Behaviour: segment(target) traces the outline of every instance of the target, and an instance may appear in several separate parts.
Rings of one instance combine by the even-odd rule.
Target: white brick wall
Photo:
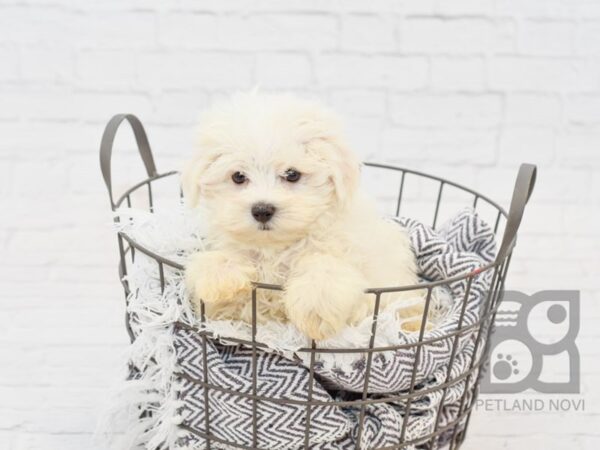
[[[114,112],[136,112],[148,126],[159,168],[169,169],[190,152],[191,129],[198,112],[212,100],[232,91],[260,85],[265,90],[291,90],[325,99],[345,115],[352,143],[364,157],[398,163],[456,179],[507,204],[517,165],[524,160],[539,164],[539,184],[527,214],[508,287],[533,292],[544,289],[581,289],[583,317],[579,343],[582,358],[585,413],[477,413],[472,421],[467,449],[500,448],[594,449],[599,447],[600,362],[599,354],[600,286],[600,2],[593,0],[319,0],[147,1],[1,0],[0,11],[0,255],[0,448],[10,450],[90,449],[96,409],[116,373],[115,365],[127,339],[122,324],[122,293],[116,277],[116,246],[110,229],[107,200],[98,169],[97,150],[104,123]],[[140,175],[129,136],[119,137],[117,180],[122,187]]]

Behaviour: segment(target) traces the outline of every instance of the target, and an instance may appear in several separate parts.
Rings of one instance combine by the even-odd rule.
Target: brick
[[[19,58],[17,49],[6,46],[2,46],[0,49],[0,60],[3,62],[0,66],[0,81],[5,81],[16,80],[19,76]]]
[[[571,18],[578,17],[578,1],[569,2],[565,2],[561,0],[547,0],[542,2],[535,0],[497,0],[495,7],[497,15],[512,15],[521,17],[536,18]],[[586,4],[585,1],[580,4]]]
[[[565,108],[566,112],[566,118],[570,123],[582,125],[596,125],[600,124],[600,94],[589,95],[591,94],[586,94],[584,95],[579,95],[569,96],[567,99]]]
[[[336,90],[332,92],[331,97],[332,106],[335,110],[349,115],[362,116],[370,116],[383,117],[386,111],[386,97],[384,92],[373,90],[361,90],[351,89],[349,90]]]
[[[480,127],[490,127],[498,124],[501,120],[502,108],[501,98],[494,95],[476,96],[458,95],[406,94],[400,94],[392,96],[390,104],[390,113],[392,120],[396,123],[409,126],[432,126],[453,127],[457,126]]]
[[[74,57],[72,49],[65,46],[55,47],[47,47],[43,46],[29,47],[23,48],[21,52],[21,66],[22,78],[26,80],[59,82],[68,82],[72,80],[74,76]]]
[[[384,125],[384,121],[383,117],[360,117],[355,116],[345,118],[344,122],[346,136],[349,144],[359,157],[363,161],[376,159],[376,156],[379,150],[381,130]]]
[[[508,125],[531,125],[535,126],[540,125],[559,125],[561,118],[561,101],[557,96],[540,94],[514,93],[506,95],[506,105],[505,120]]]
[[[562,21],[535,21],[529,20],[521,23],[519,29],[519,43],[518,45],[520,54],[537,55],[571,55],[573,52],[574,22]]]
[[[136,69],[134,56],[132,52],[119,50],[86,50],[78,53],[75,65],[79,84],[92,89],[113,88],[130,89],[135,86]]]
[[[56,305],[52,307],[43,307],[32,309],[13,311],[10,316],[11,326],[28,329],[35,328],[36,326],[53,327],[91,327],[98,326],[99,323],[108,324],[112,326],[121,326],[120,321],[115,321],[116,317],[112,317],[118,312],[109,302],[105,305],[97,305],[83,306],[69,303],[64,306],[60,305]],[[83,276],[90,279],[98,279],[99,272],[105,270],[105,268],[76,268],[70,268],[72,275],[71,279],[73,280]],[[74,324],[71,313],[73,313],[76,308],[80,319]],[[94,269],[87,277],[85,272],[90,272],[90,269]]]
[[[341,48],[345,50],[355,50],[391,51],[395,49],[396,45],[396,32],[393,20],[389,16],[375,15],[350,15],[342,17],[341,28]]]
[[[600,255],[600,240],[596,239],[596,236],[582,236],[579,235],[575,236],[568,236],[567,238],[563,238],[565,242],[564,246],[565,248],[565,252],[564,257],[571,259],[575,259],[584,260],[588,259],[595,260],[600,264],[598,260],[598,255]],[[580,205],[578,209],[581,209]]]
[[[411,53],[420,52],[432,53],[467,54],[479,54],[497,51],[504,51],[513,46],[512,25],[506,22],[495,22],[481,18],[459,18],[455,19],[417,17],[406,19],[401,25],[400,46],[403,51]]]
[[[356,87],[389,87],[395,90],[413,90],[425,87],[428,82],[428,64],[426,58],[418,57],[384,56],[368,56],[345,54],[330,54],[326,55],[319,55],[316,60],[316,76],[318,84],[326,88],[333,87],[337,88]]]
[[[312,77],[311,63],[307,55],[301,54],[286,54],[271,53],[267,54],[261,54],[257,56],[256,79],[257,85],[267,88],[291,88],[302,87],[310,84]]]
[[[239,16],[229,16],[221,18],[219,24],[219,43],[222,48],[238,50],[305,50],[309,49],[320,50],[331,50],[337,46],[338,36],[338,22],[334,16],[322,14],[258,14],[245,17]]]
[[[12,162],[0,160],[0,195],[7,196],[12,189],[12,185],[13,183],[12,178],[12,174],[14,170],[14,167]]]
[[[341,6],[337,0],[287,0],[284,6],[277,0],[231,0],[227,2],[223,2],[219,0],[206,0],[202,2],[201,6],[194,0],[182,0],[177,3],[178,10],[190,12],[231,13],[242,14],[255,13],[303,13],[330,12]],[[381,0],[384,2],[390,2],[387,0]]]
[[[583,17],[589,20],[594,19],[600,19],[600,6],[597,2],[582,0],[577,6],[577,17]]]
[[[596,168],[600,166],[600,152],[597,150],[600,145],[600,133],[596,130],[589,130],[576,128],[564,130],[558,137],[557,150],[560,164],[570,167],[576,167],[585,168],[594,167]]]
[[[565,206],[564,222],[566,229],[569,230],[569,234],[578,236],[579,237],[597,237],[598,233],[597,223],[600,218],[600,210],[597,208],[582,208],[580,205],[574,204]],[[587,197],[580,197],[579,201],[583,200]]]
[[[41,120],[31,120],[13,123],[0,121],[0,135],[4,135],[4,139],[0,140],[0,155],[10,155],[17,160],[25,159],[35,152],[37,161],[42,161],[63,155],[68,150],[75,148],[81,149],[82,147],[89,151],[91,147],[100,140],[102,130],[97,125],[91,128],[83,126],[75,126],[72,122],[60,120],[53,121]],[[43,137],[43,152],[40,151],[40,137]],[[62,108],[63,104],[54,104],[55,108]],[[47,106],[51,110],[51,105]]]
[[[496,57],[491,61],[489,71],[491,88],[506,90],[556,91],[583,91],[597,88],[599,84],[596,75],[600,66],[595,62],[568,59],[509,57]]]
[[[14,193],[20,196],[49,197],[55,195],[60,195],[65,192],[66,180],[64,176],[65,164],[64,162],[55,161],[51,164],[41,161],[33,162],[18,162],[14,164],[13,185]]]
[[[169,12],[159,16],[158,21],[158,39],[160,43],[170,47],[181,48],[214,48],[218,46],[218,20],[216,15],[208,13],[173,12]]]
[[[382,155],[386,160],[395,161],[424,161],[435,159],[438,163],[442,162],[450,164],[468,164],[479,165],[490,164],[494,159],[496,151],[495,145],[495,134],[487,130],[477,130],[431,129],[389,128],[383,131],[382,140]]]
[[[499,161],[504,164],[518,164],[522,162],[534,162],[541,165],[550,164],[555,160],[555,144],[556,138],[554,129],[542,128],[512,127],[504,130],[500,138],[499,151]]]
[[[97,419],[94,409],[91,407],[86,408],[80,407],[78,408],[44,408],[37,411],[33,414],[32,421],[32,425],[28,428],[35,433],[59,433],[67,435],[78,434],[89,432],[95,426]],[[98,400],[91,399],[89,400],[98,406],[102,402]],[[76,441],[81,445],[85,441],[80,438]],[[91,441],[91,436],[86,436],[88,441]]]
[[[517,46],[517,38],[518,30],[517,21],[510,19],[494,19],[494,34],[491,40],[490,51],[495,54],[512,54],[516,52]]]
[[[476,91],[484,89],[486,75],[484,58],[472,57],[456,58],[437,56],[431,61],[431,84],[433,89],[448,90],[471,91]]]
[[[45,433],[32,433],[27,435],[25,439],[18,443],[16,447],[9,450],[47,450],[55,448],[60,448],[63,450],[79,450],[83,449],[98,450],[102,448],[101,444],[95,443],[93,433],[63,433],[57,434],[50,430]],[[85,414],[90,415],[95,414],[91,411],[85,411]]]
[[[592,197],[592,201],[597,204],[600,204],[600,170],[597,169],[597,170],[593,172],[592,177],[592,186],[591,191]]]
[[[345,0],[336,2],[335,8],[342,12],[359,12],[370,13],[397,12],[407,14],[429,14],[434,12],[435,0],[421,0],[417,1],[411,0],[404,2],[400,2],[392,0],[375,0],[366,2],[361,0]]]
[[[456,15],[460,16],[469,15],[489,15],[493,12],[494,6],[494,0],[455,0],[451,1],[441,1],[436,5],[435,12],[444,15]]]
[[[61,121],[74,120],[78,119],[78,112],[74,109],[72,90],[61,85],[55,86],[40,86],[36,83],[34,84],[21,84],[9,91],[0,93],[0,102],[3,107],[0,111],[0,116],[3,112],[7,112],[7,118],[22,118],[28,120],[42,120]]]
[[[434,12],[435,0],[425,0],[401,2],[394,0],[374,0],[367,2],[360,0],[287,0],[284,7],[279,0],[244,0],[230,1],[230,6],[216,0],[212,0],[203,3],[211,6],[205,8],[212,11],[220,11],[239,12],[240,9],[247,11],[299,13],[314,12],[324,12],[329,13],[333,12],[348,13],[390,13],[423,14]],[[197,8],[197,4],[192,1],[191,5]]]
[[[395,0],[375,0],[367,2],[359,0],[287,0],[284,7],[279,0],[237,0],[224,3],[217,0],[210,0],[204,3],[206,10],[215,11],[237,12],[241,10],[256,12],[270,12],[303,13],[310,12],[315,13],[319,12],[324,13],[338,12],[345,13],[369,13],[400,12],[409,14],[432,13],[434,9],[434,0],[426,0],[403,2],[399,2]],[[184,4],[189,2],[192,8],[197,9],[197,2],[187,0]]]
[[[149,12],[120,12],[106,11],[83,16],[77,23],[78,30],[85,30],[85,34],[79,31],[78,46],[86,48],[112,48],[116,49],[124,47],[131,48],[147,48],[155,46],[157,39],[155,15]]]
[[[255,1],[253,0],[231,0],[228,2],[223,2],[219,0],[205,0],[200,4],[193,0],[178,0],[176,7],[172,7],[166,8],[162,5],[155,4],[142,0],[129,0],[125,3],[118,0],[111,0],[113,1],[95,4],[96,8],[114,10],[120,7],[127,10],[136,9],[142,9],[148,11],[157,11],[161,13],[173,10],[177,12],[196,13],[233,13],[248,12]]]
[[[254,59],[251,55],[239,53],[213,52],[178,52],[144,53],[138,58],[138,76],[141,83],[150,88],[222,88],[232,89],[237,88],[250,88],[252,81],[252,75],[254,63]]]
[[[586,197],[587,191],[589,184],[589,175],[583,174],[579,171],[567,168],[561,168],[557,169],[547,167],[539,169],[536,185],[535,197],[537,202],[552,203],[561,203],[579,201]]]
[[[101,252],[105,244],[97,240],[88,239],[90,233],[100,231],[89,226],[84,230],[78,230],[73,226],[51,227],[40,219],[38,228],[16,230],[10,238],[6,254],[13,258],[14,264],[25,264],[27,260],[37,254],[39,255],[35,261],[31,262],[31,266],[41,266],[52,263],[76,264],[85,259],[88,252]]]
[[[514,186],[514,182],[519,168],[516,164],[509,167],[481,167],[476,174],[476,181],[475,186],[477,190],[502,205],[506,207],[510,202]],[[475,153],[473,159],[477,162],[477,157]],[[493,154],[493,159],[495,162],[496,154]],[[527,214],[532,216],[535,214]]]
[[[559,236],[553,237],[537,235],[534,231],[535,226],[532,226],[531,214],[527,210],[527,221],[524,225],[523,232],[519,234],[527,237],[519,240],[518,245],[519,250],[522,255],[529,255],[528,258],[537,259],[545,259],[572,258],[573,254],[566,250],[571,247],[572,243],[570,239],[568,243],[564,238]],[[550,210],[548,212],[549,214],[558,213],[558,208],[554,208],[554,211]],[[588,250],[590,248],[591,240],[587,240],[586,245]],[[548,220],[545,214],[542,220]]]
[[[0,445],[5,449],[11,449],[11,441],[16,433],[11,433],[11,430],[17,430],[26,424],[26,415],[21,412],[10,409],[1,408],[0,411]]]
[[[194,125],[198,119],[199,113],[209,105],[209,95],[201,89],[187,89],[184,91],[174,91],[162,92],[153,96],[151,100],[153,107],[153,112],[144,122],[165,125],[163,124],[178,125]]]
[[[111,117],[118,113],[131,113],[141,118],[149,117],[154,109],[150,99],[147,95],[134,93],[120,94],[111,94],[100,92],[91,92],[89,93],[78,93],[73,96],[73,102],[76,106],[76,111],[80,114],[84,114],[88,120],[97,122],[100,126],[98,128],[100,131],[102,125]]]
[[[122,342],[122,338],[120,334],[122,330],[122,325],[116,327],[110,328],[106,326],[101,327],[45,327],[44,341],[47,346],[70,345],[75,342],[81,346],[106,345],[117,345]],[[34,345],[39,342],[39,338],[31,328],[27,328],[9,327],[10,337],[4,340],[7,345]]]
[[[55,8],[42,5],[38,5],[32,11],[28,6],[16,4],[10,5],[4,5],[0,17],[0,43],[5,42],[28,46],[32,44],[36,45],[61,44],[66,46],[69,42],[71,36],[77,28],[77,15],[64,8]]]

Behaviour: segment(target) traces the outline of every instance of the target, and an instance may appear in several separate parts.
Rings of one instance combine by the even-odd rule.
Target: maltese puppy
[[[320,104],[286,95],[270,95],[253,93],[239,95],[208,111],[201,122],[198,139],[198,152],[182,172],[182,187],[189,206],[203,205],[208,228],[205,249],[192,255],[186,266],[186,285],[194,304],[204,301],[207,315],[213,318],[252,321],[252,281],[282,285],[284,290],[257,289],[257,314],[259,323],[267,320],[290,321],[310,338],[320,340],[332,337],[346,326],[358,323],[373,312],[375,296],[364,292],[367,288],[418,284],[416,262],[406,231],[397,224],[383,220],[369,201],[358,190],[360,163],[345,142],[336,116]],[[381,295],[381,308],[404,295],[399,292]],[[408,325],[412,331],[420,326],[419,321]],[[409,314],[416,313],[413,305]],[[422,311],[422,303],[415,307]]]

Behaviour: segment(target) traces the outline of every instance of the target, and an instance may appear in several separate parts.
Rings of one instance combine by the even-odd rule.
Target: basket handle
[[[135,115],[129,114],[119,114],[112,117],[106,126],[102,138],[100,148],[100,163],[102,175],[108,191],[112,209],[116,209],[112,189],[111,162],[113,145],[116,134],[122,122],[127,121],[133,130],[139,153],[149,177],[157,176],[157,172],[151,149],[149,143],[145,130],[141,122]]]
[[[516,242],[516,237],[523,215],[525,207],[533,191],[536,181],[537,169],[536,165],[524,163],[520,167],[517,177],[510,206],[505,229],[500,249],[496,258],[496,263],[501,263],[512,250]]]

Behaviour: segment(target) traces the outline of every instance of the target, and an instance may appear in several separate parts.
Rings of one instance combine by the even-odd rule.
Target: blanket
[[[383,311],[379,318],[375,346],[402,345],[401,349],[373,354],[368,382],[368,398],[373,401],[365,406],[363,432],[357,432],[361,410],[348,403],[338,407],[336,402],[360,398],[367,372],[366,354],[359,352],[345,356],[328,353],[317,354],[314,380],[311,385],[306,353],[297,353],[298,349],[309,346],[308,340],[289,324],[260,325],[256,340],[270,347],[256,354],[257,394],[273,400],[253,402],[252,350],[227,340],[232,337],[249,339],[251,331],[247,324],[228,321],[208,321],[203,327],[217,337],[204,343],[198,330],[202,328],[187,302],[182,273],[166,269],[164,292],[160,287],[158,269],[155,262],[137,254],[127,277],[131,290],[128,307],[136,339],[129,354],[130,364],[137,368],[136,375],[122,387],[119,403],[136,416],[126,440],[152,448],[161,445],[174,449],[194,449],[206,447],[200,434],[208,432],[217,439],[210,446],[226,448],[218,440],[252,446],[254,437],[259,448],[278,449],[302,448],[305,441],[306,401],[311,398],[320,402],[310,410],[309,438],[313,449],[354,449],[360,443],[360,448],[381,448],[400,444],[403,421],[407,420],[404,441],[416,441],[434,430],[436,422],[442,426],[455,420],[462,394],[470,395],[476,376],[467,377],[447,389],[434,389],[446,381],[450,369],[450,379],[459,378],[469,370],[474,351],[475,333],[473,329],[457,336],[447,336],[459,326],[468,327],[478,321],[491,281],[491,273],[487,271],[474,278],[469,287],[464,279],[447,283],[434,291],[432,307],[436,313],[433,328],[425,333],[420,352],[416,351],[417,334],[401,332],[394,313]],[[436,231],[415,219],[394,218],[408,230],[422,279],[431,281],[444,280],[476,271],[493,260],[495,253],[494,232],[472,210],[463,210]],[[197,246],[201,225],[185,211],[166,217],[127,210],[121,212],[119,229],[164,256],[180,261]],[[325,343],[325,347],[368,347],[371,318]],[[407,412],[406,399],[398,398],[410,388],[412,371],[416,364],[415,395]],[[204,391],[205,361],[207,382],[222,388]],[[257,419],[256,437],[252,425],[254,408]],[[453,345],[457,345],[452,364],[449,368]],[[210,420],[207,428],[205,417],[207,403]],[[151,412],[140,419],[139,409]],[[179,233],[160,233],[167,228]]]

